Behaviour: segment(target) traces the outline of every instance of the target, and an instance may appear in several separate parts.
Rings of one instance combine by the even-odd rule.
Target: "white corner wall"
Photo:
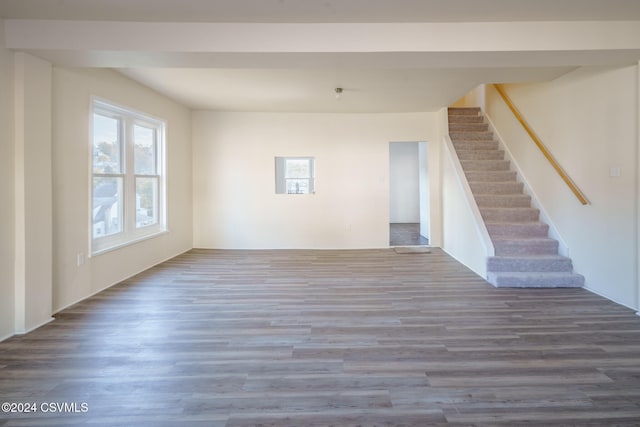
[[[190,249],[192,245],[191,131],[190,110],[163,96],[110,70],[53,68],[53,113],[54,257],[54,311],[64,308],[147,268]],[[169,233],[129,246],[89,258],[89,214],[90,156],[89,129],[91,96],[96,96],[167,120],[168,227]],[[77,265],[77,254],[84,254],[86,262],[82,265]]]
[[[14,262],[15,258],[14,235],[14,167],[13,126],[13,53],[3,48],[4,44],[4,21],[0,19],[0,92],[3,96],[0,96],[0,201],[0,245],[0,340],[13,334],[15,317],[14,306]]]
[[[486,102],[486,85],[482,84],[473,89],[451,105],[449,106],[453,108],[475,107],[479,107],[484,111],[485,106]]]
[[[638,65],[619,68],[587,67],[578,69],[546,84],[506,85],[507,93],[541,139],[591,202],[588,206],[581,205],[527,136],[492,87],[487,87],[487,112],[504,139],[526,178],[566,243],[576,271],[585,276],[587,288],[612,300],[627,306],[637,308],[636,263],[638,259],[637,248],[637,216],[638,196],[636,182],[638,172]],[[619,177],[610,177],[612,168],[622,171]]]
[[[14,54],[13,120],[14,154],[14,237],[15,241],[14,282],[14,310],[15,320],[14,329],[16,333],[25,333],[50,321],[52,312],[52,158],[51,124],[52,112],[52,67],[50,63],[28,54],[19,52]]]
[[[193,114],[194,238],[194,247],[234,249],[294,248],[341,249],[389,247],[389,141],[436,141],[438,136],[436,115],[432,113],[394,114],[320,114],[224,113],[200,111]],[[274,156],[313,156],[316,160],[316,195],[275,195]]]

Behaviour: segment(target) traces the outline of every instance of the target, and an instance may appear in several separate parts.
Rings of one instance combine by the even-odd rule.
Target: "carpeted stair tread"
[[[539,221],[535,222],[486,222],[486,226],[490,236],[493,238],[518,238],[541,237],[548,237],[549,226],[542,222]]]
[[[461,150],[498,150],[499,146],[498,142],[494,140],[487,140],[481,141],[477,140],[455,139],[457,140],[452,140],[453,144],[456,149],[456,151]]]
[[[522,194],[523,188],[523,184],[520,182],[495,182],[473,181],[468,181],[469,185],[474,195],[483,194],[493,195]]]
[[[493,141],[493,133],[489,131],[483,132],[472,132],[456,131],[449,132],[451,139],[458,139],[468,141]]]
[[[500,256],[512,256],[535,255],[558,255],[558,242],[554,239],[541,237],[525,238],[501,238],[492,238],[495,250],[495,255]]]
[[[450,115],[449,118],[449,124],[472,123],[481,123],[485,122],[483,116],[470,114],[468,115]]]
[[[461,149],[456,151],[460,160],[504,160],[504,151],[500,150],[479,150],[471,149],[465,150]]]
[[[475,197],[478,207],[496,208],[505,207],[531,207],[531,197],[527,195],[523,194],[498,195],[490,194],[476,194]]]
[[[510,161],[506,160],[481,160],[476,159],[472,160],[461,160],[461,164],[464,171],[502,171],[509,170]]]
[[[471,123],[463,122],[465,123],[450,123],[449,130],[457,132],[484,132],[488,131],[488,124],[483,122]]]
[[[480,212],[485,222],[537,222],[539,218],[539,210],[531,207],[508,207],[494,208],[480,207]]]
[[[497,287],[518,287],[535,288],[558,287],[582,287],[584,284],[584,276],[575,273],[559,272],[490,272],[488,275],[488,281]]]
[[[476,116],[481,114],[481,109],[478,107],[459,107],[457,108],[449,108],[448,110],[448,114],[449,116],[460,115],[476,115]]]
[[[517,175],[515,171],[504,170],[498,171],[483,171],[474,170],[470,171],[465,171],[465,175],[468,181],[479,182],[517,182],[516,179]]]
[[[497,256],[489,257],[487,261],[487,266],[489,271],[498,272],[573,272],[573,266],[570,258],[559,255],[531,255],[527,256]]]

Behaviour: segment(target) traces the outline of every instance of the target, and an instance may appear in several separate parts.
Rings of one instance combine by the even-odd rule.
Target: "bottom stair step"
[[[584,286],[584,276],[574,273],[548,272],[489,272],[487,279],[490,283],[496,287],[533,288],[557,288],[580,287]]]
[[[496,256],[488,257],[487,262],[487,271],[491,272],[573,272],[573,266],[570,258],[559,255],[541,255],[539,256]]]

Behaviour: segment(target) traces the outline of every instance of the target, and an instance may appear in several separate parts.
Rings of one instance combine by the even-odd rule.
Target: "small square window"
[[[275,157],[276,183],[276,194],[311,194],[315,193],[315,166],[313,157]]]

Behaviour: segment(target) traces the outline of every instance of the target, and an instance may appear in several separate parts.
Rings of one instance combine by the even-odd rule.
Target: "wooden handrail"
[[[586,197],[560,165],[528,124],[519,111],[512,102],[500,84],[494,84],[495,89],[501,96],[504,101],[536,145],[545,157],[578,199],[584,206],[590,203]]]

